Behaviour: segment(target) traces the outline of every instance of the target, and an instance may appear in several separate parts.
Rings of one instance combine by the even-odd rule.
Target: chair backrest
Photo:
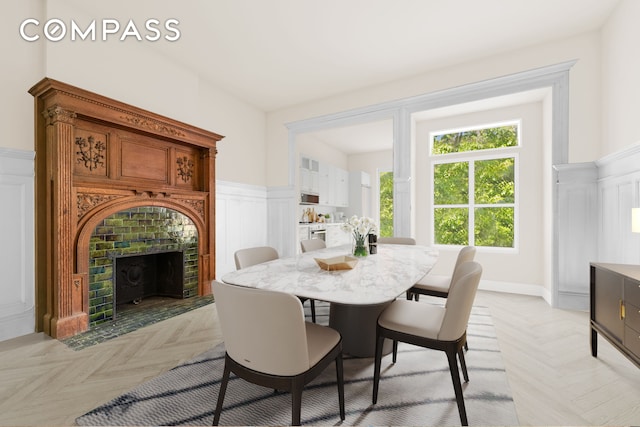
[[[476,248],[473,246],[464,246],[459,252],[454,266],[453,275],[458,267],[465,262],[473,261],[476,253]]]
[[[237,270],[254,265],[277,259],[280,257],[274,248],[267,246],[257,247],[242,249],[235,252],[234,256],[236,268]]]
[[[301,240],[300,243],[302,252],[306,252],[313,251],[326,248],[326,244],[324,240],[318,239],[309,239],[305,240]]]
[[[303,309],[301,301],[296,296],[285,293],[231,285],[214,281],[212,283],[216,307],[226,351],[233,360],[244,366],[260,372],[276,375],[295,375],[308,370],[310,366]]]
[[[457,256],[453,271],[451,275],[451,279],[449,285],[450,289],[452,285],[454,277],[459,266],[466,262],[469,262],[474,260],[476,249],[474,246],[464,246],[459,252]]]
[[[471,311],[482,272],[482,268],[480,264],[474,261],[468,261],[459,265],[455,270],[445,306],[446,310],[438,336],[438,340],[452,341],[461,337],[466,330]]]
[[[397,244],[410,245],[414,245],[416,244],[416,240],[412,238],[404,237],[379,237],[377,240],[378,243],[387,244]]]

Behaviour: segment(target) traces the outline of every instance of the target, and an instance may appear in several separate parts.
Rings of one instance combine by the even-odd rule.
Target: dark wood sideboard
[[[591,348],[592,356],[597,357],[597,339],[598,333],[603,337],[637,366],[640,367],[640,265],[611,264],[601,263],[590,263],[590,306]]]

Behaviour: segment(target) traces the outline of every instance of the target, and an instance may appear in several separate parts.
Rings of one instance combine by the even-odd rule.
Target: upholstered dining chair
[[[379,244],[395,244],[414,245],[416,244],[416,240],[412,238],[404,237],[378,237],[377,242]]]
[[[377,402],[383,343],[385,338],[393,339],[393,363],[396,361],[398,341],[445,352],[447,357],[462,426],[468,424],[457,360],[459,358],[465,382],[469,381],[463,348],[466,338],[466,330],[482,271],[480,264],[472,261],[463,263],[456,269],[445,305],[425,304],[400,299],[396,300],[381,313],[378,319],[376,333],[376,350],[374,367],[373,404]]]
[[[300,241],[301,249],[303,253],[322,249],[326,248],[326,244],[324,240],[318,239],[306,239]],[[316,320],[315,299],[309,299],[310,305],[311,310],[312,320],[315,324]]]
[[[415,245],[417,241],[413,238],[401,237],[379,237],[377,241],[378,244],[396,244],[411,245]],[[406,293],[406,298],[410,300],[410,292],[409,289]]]
[[[275,248],[267,246],[263,246],[259,247],[254,247],[242,249],[235,252],[234,257],[236,268],[237,270],[277,259],[279,258],[279,255]],[[310,300],[310,304],[312,320],[315,324],[316,318],[315,304],[314,300]],[[303,303],[308,299],[304,298],[300,298],[301,302]]]
[[[324,240],[318,239],[305,239],[307,240],[302,240],[300,241],[301,249],[303,253],[306,252],[318,250],[326,248],[326,244]]]
[[[213,291],[226,353],[223,374],[214,415],[213,425],[218,425],[220,418],[230,372],[247,381],[262,386],[290,392],[292,401],[291,425],[300,425],[301,413],[301,399],[304,386],[324,371],[327,366],[335,361],[337,379],[339,407],[341,420],[345,420],[342,348],[342,339],[339,333],[333,329],[305,321],[301,300],[290,294],[261,289],[236,286],[213,281]]]
[[[420,294],[445,298],[448,296],[450,286],[452,281],[452,277],[456,269],[465,262],[473,261],[476,253],[476,248],[472,246],[466,246],[459,251],[453,271],[451,275],[435,275],[430,273],[426,275],[407,291],[406,296],[408,300],[414,299],[418,302]]]
[[[236,268],[238,270],[262,263],[274,260],[279,258],[279,255],[275,248],[267,246],[262,246],[260,247],[254,247],[242,249],[235,252],[234,257]]]

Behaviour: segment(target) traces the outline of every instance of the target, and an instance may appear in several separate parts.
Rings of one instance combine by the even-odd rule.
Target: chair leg
[[[452,348],[446,351],[448,360],[455,394],[462,426],[468,426],[468,424],[461,383],[458,368],[456,354],[457,352]]]
[[[291,391],[292,405],[292,419],[291,426],[301,426],[301,413],[302,393],[304,385],[302,378],[297,378],[293,380]]]
[[[376,342],[375,358],[374,369],[374,378],[373,391],[372,402],[373,404],[377,403],[378,388],[379,384],[381,365],[382,354],[384,339],[384,337],[378,334]]]
[[[341,420],[345,420],[345,411],[344,388],[343,361],[342,354],[340,353],[336,358],[335,362],[336,364],[337,382],[338,388],[339,402],[340,416]]]
[[[463,375],[465,382],[469,382],[468,372],[467,370],[464,352],[461,348],[458,353],[461,368],[462,368]]]
[[[406,291],[406,299],[408,300],[412,300],[413,296],[413,295],[410,291]]]
[[[310,299],[310,305],[312,317],[312,322],[315,323],[316,323],[316,314],[315,305],[315,301],[314,299]]]
[[[220,387],[219,391],[218,398],[213,421],[212,426],[218,426],[220,417],[224,399],[229,378],[230,374],[230,368],[229,370],[226,360],[223,372],[223,376]]]
[[[395,365],[397,358],[397,354],[398,342],[397,340],[393,340],[393,346],[392,361]]]

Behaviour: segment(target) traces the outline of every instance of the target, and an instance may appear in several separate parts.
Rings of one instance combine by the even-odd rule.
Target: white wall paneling
[[[297,226],[299,219],[298,212],[297,193],[295,187],[274,187],[268,189],[268,233],[267,240],[278,252],[281,257],[286,257],[295,256],[297,251]]]
[[[640,143],[604,158],[596,162],[599,168],[598,181],[598,196],[599,200],[598,219],[598,240],[597,261],[602,262],[640,264],[640,234],[631,233],[631,208],[640,207]]]
[[[217,180],[216,185],[216,278],[220,278],[226,273],[235,270],[234,253],[239,249],[250,247],[267,245],[267,187],[256,186],[222,181]]]
[[[589,306],[589,296],[590,288],[589,263],[596,259],[597,233],[597,166],[593,163],[555,165],[558,202],[557,202],[558,216],[557,220],[558,238],[557,254],[558,266],[558,283],[556,297],[558,307],[562,308],[588,310]]]
[[[35,302],[34,291],[35,287],[34,264],[34,156],[34,152],[6,149],[0,149],[0,198],[3,207],[0,211],[0,235],[3,243],[0,247],[0,269],[3,277],[0,281],[0,341],[33,332],[35,328]]]

